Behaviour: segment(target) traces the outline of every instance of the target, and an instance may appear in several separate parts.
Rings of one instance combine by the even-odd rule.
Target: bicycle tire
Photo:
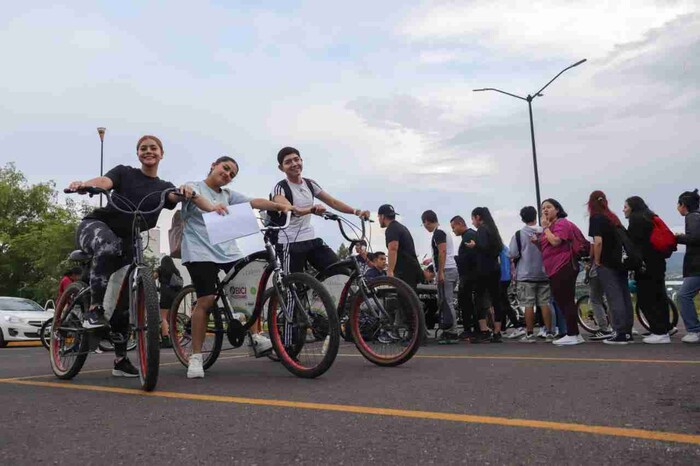
[[[142,390],[151,391],[155,389],[158,380],[160,356],[160,311],[155,283],[145,268],[138,270],[136,293],[135,313],[136,321],[132,323],[137,345],[138,362],[137,367]]]
[[[402,309],[407,309],[403,314],[401,329],[392,316],[380,317],[379,322],[372,322],[373,314],[369,312],[373,305],[364,302],[363,295],[357,294],[352,307],[350,319],[351,327],[356,347],[367,360],[382,367],[393,367],[403,364],[411,359],[419,349],[425,330],[424,316],[420,302],[413,289],[400,279],[386,276],[368,280],[367,284],[376,298],[385,301],[381,304],[388,308],[386,295],[394,297],[390,290],[396,290],[395,298]],[[383,331],[391,331],[403,340],[397,340],[393,343],[384,343],[378,340]],[[382,355],[380,349],[386,349],[396,347],[398,353],[390,355],[386,352]],[[379,287],[384,287],[384,293],[378,293]],[[406,332],[405,336],[400,334]]]
[[[590,295],[583,295],[576,301],[577,315],[577,320],[580,327],[589,333],[594,334],[600,330],[600,328],[595,321],[593,311],[590,305]],[[596,325],[590,325],[592,321]]]
[[[268,327],[274,350],[287,370],[298,377],[307,378],[315,378],[326,372],[332,365],[338,353],[340,340],[338,317],[333,300],[323,284],[313,277],[304,273],[293,273],[283,277],[282,284],[285,290],[294,290],[296,303],[309,304],[302,309],[295,305],[291,324],[291,328],[288,332],[284,310],[280,305],[280,297],[276,291],[271,297],[268,312]],[[321,305],[322,309],[313,309],[308,297],[310,292],[313,304]],[[289,332],[289,343],[285,344],[285,337]]]
[[[270,309],[270,300],[275,292],[274,288],[269,288],[264,291],[262,302],[262,309],[261,313],[259,317],[260,321],[265,323],[266,326],[270,322],[268,318]],[[267,358],[275,362],[279,362],[280,358],[277,354],[273,344],[273,349],[266,354]],[[269,335],[269,327],[268,329],[268,337]]]
[[[51,331],[53,322],[53,318],[50,318],[43,323],[40,329],[39,334],[41,343],[44,348],[48,351],[50,351],[50,343]]]
[[[77,295],[88,285],[81,282],[74,282],[65,289],[56,308],[51,329],[51,335],[49,352],[52,371],[59,379],[67,380],[71,379],[79,373],[86,361],[89,348],[89,339],[85,337],[86,333],[82,328],[82,318],[89,306],[87,299],[76,299]],[[61,330],[62,327],[80,329],[75,331]]]
[[[330,293],[331,297],[337,302],[337,312],[339,320],[339,329],[341,337],[348,342],[354,342],[349,323],[349,317],[352,304],[354,299],[353,292],[353,284],[344,300],[340,292]],[[351,276],[350,270],[346,266],[335,267],[331,267],[325,270],[315,277],[328,289],[327,283],[330,278],[330,280],[337,279],[342,276],[345,277],[340,290],[344,289],[345,285]],[[333,286],[334,289],[339,287]],[[354,285],[355,291],[357,287]]]
[[[187,285],[177,294],[168,313],[169,332],[175,355],[182,365],[188,368],[191,351],[191,316],[196,303],[196,293],[193,285]],[[223,343],[224,335],[221,312],[209,312],[209,325],[213,320],[214,334],[212,340],[205,340],[202,350],[203,360],[203,369],[206,370],[212,366],[219,357]]]
[[[670,316],[670,325],[671,329],[676,328],[678,323],[679,317],[679,313],[676,305],[671,298],[667,297],[667,302],[669,306]],[[646,331],[651,331],[650,326],[639,305],[638,299],[635,304],[635,313],[637,320],[642,326]]]

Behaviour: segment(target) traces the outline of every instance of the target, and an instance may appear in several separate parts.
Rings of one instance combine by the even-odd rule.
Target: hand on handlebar
[[[367,210],[362,210],[356,215],[359,217],[365,220],[369,220],[370,218],[370,212]]]
[[[193,189],[192,186],[186,185],[181,185],[179,188],[179,193],[174,193],[182,196],[186,199],[191,199],[196,196],[196,194]]]
[[[67,189],[69,191],[78,191],[85,187],[82,181],[74,181],[69,184],[69,185]],[[84,194],[84,191],[83,193],[80,194]]]
[[[317,215],[322,215],[327,211],[326,207],[322,204],[314,204],[310,209],[310,213]]]

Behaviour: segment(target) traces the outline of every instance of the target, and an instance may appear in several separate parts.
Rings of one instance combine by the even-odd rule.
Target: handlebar
[[[103,194],[106,196],[108,204],[112,206],[116,210],[124,214],[131,215],[148,215],[159,212],[164,207],[166,195],[173,193],[179,196],[184,197],[179,191],[178,188],[169,188],[161,192],[159,205],[154,209],[149,211],[133,210],[125,210],[119,207],[113,202],[110,191],[99,187],[84,187],[77,190],[65,189],[62,191],[67,194],[71,194],[75,193],[82,194],[88,194],[91,196]]]
[[[285,229],[288,228],[291,220],[292,212],[290,211],[286,213],[286,219],[285,223],[281,226],[267,226],[263,228],[260,230],[261,232],[272,231],[280,231]]]
[[[327,212],[320,215],[326,220],[331,220],[337,222],[342,236],[348,241],[352,244],[360,243],[364,243],[365,233],[365,223],[368,222],[374,223],[372,220],[360,217],[361,221],[361,227],[362,231],[361,240],[349,238],[344,229],[342,221],[343,219],[336,214]]]

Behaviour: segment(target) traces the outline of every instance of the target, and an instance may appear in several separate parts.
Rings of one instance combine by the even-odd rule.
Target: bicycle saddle
[[[69,258],[69,259],[73,261],[84,262],[90,261],[92,259],[92,255],[89,254],[81,250],[75,250],[70,253]]]

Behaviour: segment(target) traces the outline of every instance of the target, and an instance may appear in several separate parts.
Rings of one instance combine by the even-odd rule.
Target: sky
[[[0,22],[0,53],[4,63],[0,79],[0,166],[13,161],[32,184],[53,180],[58,188],[99,175],[100,142],[95,127],[105,126],[104,170],[119,164],[137,165],[135,143],[142,134],[155,134],[164,141],[165,153],[158,175],[177,184],[205,178],[212,161],[223,154],[234,156],[242,169],[230,187],[253,197],[266,197],[283,174],[277,169],[276,152],[287,144],[299,148],[305,163],[304,175],[317,181],[327,192],[353,206],[374,211],[383,203],[391,203],[414,236],[419,256],[429,252],[429,234],[419,225],[422,211],[433,208],[446,229],[452,215],[468,216],[475,206],[489,206],[506,242],[520,225],[519,208],[536,203],[527,103],[495,92],[472,92],[475,88],[493,87],[522,96],[536,92],[562,69],[584,58],[587,62],[564,73],[532,104],[542,198],[556,197],[584,232],[588,231],[585,203],[591,190],[602,189],[620,217],[624,198],[638,194],[677,231],[684,223],[674,208],[679,193],[699,186],[700,100],[700,1],[533,2],[476,0],[459,2],[363,1],[347,2],[249,1],[227,2],[12,2],[4,6]],[[315,219],[317,234],[335,249],[342,239],[333,223]],[[371,243],[384,250],[382,231],[374,224]],[[246,252],[261,248],[259,236],[243,241]],[[162,215],[161,224],[166,231],[170,216]]]

